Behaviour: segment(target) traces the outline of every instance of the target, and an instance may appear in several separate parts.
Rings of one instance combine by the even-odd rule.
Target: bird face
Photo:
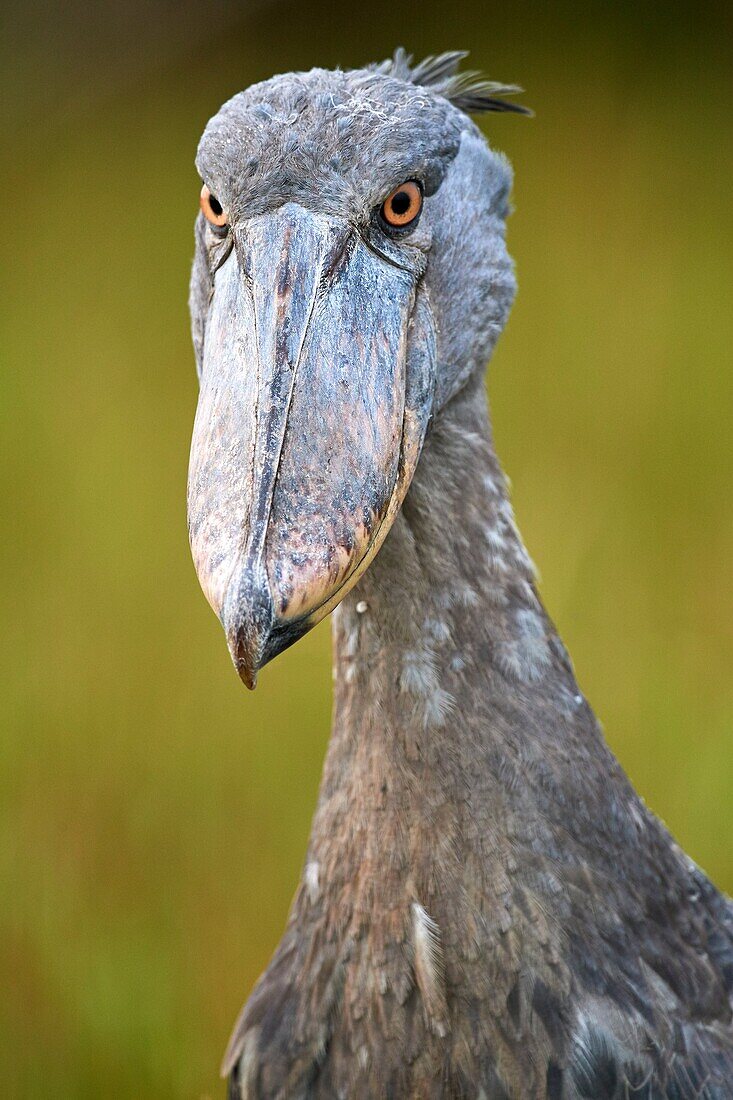
[[[513,281],[502,238],[509,174],[467,117],[442,98],[376,72],[332,73],[319,71],[276,78],[233,98],[208,124],[196,159],[203,182],[191,292],[191,312],[201,385],[190,458],[188,497],[190,541],[200,583],[224,627],[235,666],[246,685],[254,687],[258,669],[332,610],[366,570],[390,528],[415,471],[429,422],[477,365],[484,363],[511,301]]]

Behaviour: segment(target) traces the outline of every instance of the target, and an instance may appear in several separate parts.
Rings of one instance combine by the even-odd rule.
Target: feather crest
[[[412,56],[399,46],[391,58],[370,67],[374,71],[379,72],[418,86],[430,88],[461,110],[469,114],[491,111],[533,115],[530,109],[505,98],[523,92],[522,88],[516,85],[499,83],[488,80],[479,72],[470,70],[458,72],[460,64],[468,55],[467,51],[450,51],[434,56],[429,56],[414,65]]]

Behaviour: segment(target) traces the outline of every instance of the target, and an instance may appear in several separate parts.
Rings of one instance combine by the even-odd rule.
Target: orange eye
[[[381,216],[388,225],[399,228],[407,226],[415,220],[421,212],[423,201],[423,196],[420,184],[413,180],[408,180],[393,190],[384,202],[381,208]]]
[[[211,192],[207,185],[203,184],[200,195],[200,206],[203,213],[208,222],[212,225],[219,228],[224,227],[227,223],[227,216],[220,203]]]

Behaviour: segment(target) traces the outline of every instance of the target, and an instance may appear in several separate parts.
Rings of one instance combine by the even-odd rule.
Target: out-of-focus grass
[[[201,126],[226,95],[274,70],[384,56],[398,40],[423,53],[465,43],[498,77],[525,82],[537,120],[487,119],[484,129],[514,160],[517,181],[510,241],[519,269],[520,297],[489,376],[497,439],[513,481],[519,522],[543,576],[543,591],[615,749],[644,796],[721,886],[733,889],[732,596],[730,218],[731,138],[715,55],[664,22],[663,51],[641,32],[646,8],[576,25],[566,4],[563,18],[462,8],[447,40],[438,6],[426,6],[417,30],[403,13],[359,14],[348,33],[319,8],[304,13],[292,6],[264,8],[225,42],[210,34],[157,72],[111,88],[59,107],[37,91],[44,73],[30,73],[28,119],[15,118],[5,204],[14,221],[2,283],[2,577],[3,587],[0,866],[0,1078],[4,1096],[200,1097],[217,1093],[216,1066],[234,1016],[279,936],[302,857],[328,730],[329,628],[323,626],[264,672],[256,695],[245,694],[229,665],[221,631],[199,591],[189,559],[184,518],[187,451],[196,393],[185,303],[198,186],[191,160]]]

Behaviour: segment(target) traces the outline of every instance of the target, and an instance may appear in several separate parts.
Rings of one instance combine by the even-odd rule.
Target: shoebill
[[[303,872],[283,938],[236,1024],[224,1063],[231,1097],[255,1100],[458,1098],[489,1100],[733,1097],[733,909],[646,808],[609,750],[540,599],[493,446],[483,372],[512,304],[516,283],[505,243],[511,171],[468,116],[480,111],[520,110],[504,97],[519,90],[457,72],[461,54],[447,54],[416,65],[400,50],[390,62],[354,71],[313,71],[275,77],[231,98],[207,125],[196,160],[203,183],[190,297],[200,388],[191,452],[188,502],[193,559],[205,594],[221,621],[236,669],[250,688],[260,668],[332,611],[335,663],[333,730]]]

